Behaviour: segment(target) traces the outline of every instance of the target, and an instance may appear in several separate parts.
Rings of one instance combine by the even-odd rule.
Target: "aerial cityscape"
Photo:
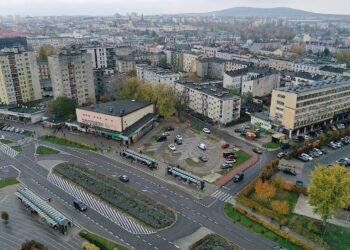
[[[0,3],[0,250],[244,250],[350,250],[350,2],[341,0],[296,1],[162,0],[74,0],[14,0]]]

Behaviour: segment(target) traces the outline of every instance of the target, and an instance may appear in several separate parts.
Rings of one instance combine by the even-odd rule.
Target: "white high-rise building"
[[[39,78],[38,73],[38,68],[35,53],[27,51],[21,51],[15,48],[10,49],[5,49],[0,52],[0,103],[9,104],[20,104],[38,100],[42,98]]]
[[[76,104],[81,105],[88,103],[95,103],[96,99],[95,94],[92,57],[86,50],[78,49],[66,49],[57,54],[48,57],[54,99],[60,96],[64,96],[72,99]]]

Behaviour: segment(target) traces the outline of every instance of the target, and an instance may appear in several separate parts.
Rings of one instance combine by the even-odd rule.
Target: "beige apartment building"
[[[54,99],[60,96],[64,96],[72,99],[76,104],[81,105],[88,103],[96,103],[94,80],[93,73],[93,65],[91,55],[84,50],[78,49],[64,49],[57,55],[48,56],[49,65],[49,69],[51,77],[53,93]]]
[[[350,112],[350,79],[331,79],[327,80],[317,81],[308,84],[291,87],[286,87],[274,90],[273,89],[269,117],[275,123],[281,126],[288,132],[290,137],[296,132],[297,136],[300,132],[304,133],[310,130],[313,130],[328,123],[332,123],[337,120],[347,118]]]
[[[115,140],[119,140],[129,144],[136,141],[153,127],[153,122],[156,120],[157,116],[154,112],[155,112],[154,104],[142,101],[132,101],[125,100],[121,101],[117,101],[87,106],[76,109],[77,122],[88,131],[88,132],[108,137]]]
[[[187,52],[183,52],[182,55],[182,71],[189,73],[190,72],[196,72],[196,60],[197,60],[199,56],[196,54]]]
[[[38,72],[38,68],[35,53],[27,51],[21,51],[16,48],[11,49],[5,49],[0,52],[0,103],[7,104],[20,104],[38,100],[42,98],[39,78]]]
[[[220,86],[221,82],[214,81],[210,82],[201,83],[199,84],[189,80],[179,80],[174,83],[175,90],[181,93],[185,93],[187,98],[188,103],[188,107],[195,112],[203,115],[209,118],[215,122],[222,124],[226,124],[240,117],[241,102],[241,98],[239,96],[235,96],[231,94]]]

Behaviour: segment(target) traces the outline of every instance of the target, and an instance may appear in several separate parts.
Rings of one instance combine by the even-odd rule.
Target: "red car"
[[[228,155],[226,159],[229,160],[233,160],[237,158],[238,157],[234,154],[229,154],[231,155]]]
[[[229,147],[230,145],[227,143],[223,143],[221,146],[222,149],[225,149]]]

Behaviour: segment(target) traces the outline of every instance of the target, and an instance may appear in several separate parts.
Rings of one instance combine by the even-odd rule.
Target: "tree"
[[[44,60],[46,61],[50,55],[56,54],[58,50],[54,47],[48,44],[46,44],[42,45],[39,49],[38,54],[38,59],[40,60]]]
[[[289,192],[293,190],[295,186],[293,182],[289,181],[282,181],[281,185],[282,189],[283,189]]]
[[[328,141],[328,139],[325,133],[323,132],[321,132],[320,135],[320,143],[321,145],[325,145]]]
[[[5,211],[1,211],[1,219],[3,220],[5,224],[8,223],[9,219],[9,214]]]
[[[246,92],[242,94],[242,103],[245,104],[252,103],[253,101],[253,96],[252,92]]]
[[[161,68],[168,69],[169,67],[167,63],[166,57],[164,55],[160,60],[159,65]]]
[[[338,140],[340,138],[340,134],[339,130],[334,130],[333,132],[332,130],[333,137],[331,137],[335,140]]]
[[[294,53],[300,56],[304,54],[304,49],[301,45],[297,44],[293,44],[291,47],[290,51],[293,53]]]
[[[188,76],[189,80],[190,80],[194,82],[200,82],[200,78],[198,77],[196,73],[192,72],[190,72],[189,74],[189,78]]]
[[[273,210],[280,214],[284,215],[288,214],[289,210],[289,205],[287,201],[285,201],[275,200],[271,202],[271,206]]]
[[[325,50],[323,52],[324,57],[326,57],[330,56],[330,52],[328,48],[325,48]]]
[[[122,85],[119,92],[118,93],[118,97],[121,99],[128,100],[135,99],[137,91],[142,82],[136,78],[134,76],[133,78],[127,79]]]
[[[189,98],[188,93],[185,91],[177,91],[173,86],[171,96],[175,97],[174,98],[174,102],[175,108],[177,112],[178,116],[180,116],[182,112],[184,112],[188,106]]]
[[[265,200],[269,199],[273,196],[275,195],[276,191],[274,184],[268,181],[263,181],[263,180],[259,178],[255,185],[255,188],[256,198],[260,200]]]
[[[83,241],[82,248],[84,250],[99,250],[101,249],[92,243],[85,241],[84,243]]]
[[[315,169],[311,173],[311,181],[310,185],[308,189],[308,201],[310,205],[314,206],[314,212],[320,216],[323,221],[324,225],[329,218],[338,212],[339,208],[349,205],[350,187],[350,172],[343,166],[336,164],[329,168],[326,168],[321,165],[317,165]]]
[[[164,84],[157,84],[153,86],[154,102],[158,113],[163,116],[167,117],[171,116],[176,113],[174,97],[172,96],[172,92],[170,87]]]
[[[336,58],[338,62],[347,64],[347,67],[350,67],[350,49],[348,49],[339,51],[335,54],[335,58]]]
[[[105,103],[111,101],[111,97],[107,95],[103,95],[101,96],[100,97],[100,102]]]
[[[127,70],[125,75],[127,79],[131,78],[136,77],[137,73],[135,68],[131,68]]]
[[[75,119],[76,113],[75,108],[76,110],[76,105],[72,99],[65,97],[58,97],[53,101],[52,106],[52,113],[55,119],[62,120],[68,120]]]
[[[281,188],[281,184],[283,183],[283,177],[281,175],[277,175],[273,180],[273,182],[276,187],[277,188]]]
[[[21,246],[20,250],[48,250],[48,247],[45,246],[41,243],[37,241],[33,240],[28,241],[28,240],[24,242]]]

